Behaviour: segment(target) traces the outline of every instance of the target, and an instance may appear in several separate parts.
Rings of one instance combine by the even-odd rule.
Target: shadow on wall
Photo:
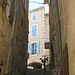
[[[63,63],[64,75],[69,75],[69,64],[68,53],[68,49],[67,42],[63,50]]]

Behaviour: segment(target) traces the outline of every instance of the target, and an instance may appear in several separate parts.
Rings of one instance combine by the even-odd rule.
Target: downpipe
[[[63,75],[63,70],[62,57],[62,48],[61,35],[61,30],[59,17],[59,11],[58,6],[58,2],[59,1],[55,0],[56,5],[56,9],[57,21],[58,31],[59,43],[60,56],[60,75]]]

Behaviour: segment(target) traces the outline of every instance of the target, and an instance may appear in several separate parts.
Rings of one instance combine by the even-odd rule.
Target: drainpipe
[[[50,41],[50,45],[49,54],[49,60],[50,68],[51,70],[51,37],[50,26],[50,17],[49,20],[49,32],[50,36],[49,34]],[[50,15],[50,10],[51,0],[49,0],[49,17]]]
[[[12,44],[11,45],[11,49],[9,58],[8,71],[8,75],[10,75],[9,69],[10,70],[11,58],[13,46],[14,34],[15,34],[16,22],[17,16],[18,4],[18,0],[17,1],[16,10],[15,17],[15,21],[13,34],[13,38],[11,42]]]
[[[62,57],[62,49],[61,36],[61,30],[60,26],[59,13],[58,4],[57,0],[55,0],[56,6],[56,10],[57,18],[58,30],[59,43],[60,56],[60,75],[63,75],[63,70]]]

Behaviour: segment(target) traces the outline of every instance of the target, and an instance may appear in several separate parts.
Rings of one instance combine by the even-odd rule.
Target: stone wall
[[[8,60],[7,61],[8,57],[8,56],[11,44],[11,37],[12,27],[9,23],[9,22],[6,17],[5,13],[1,5],[0,6],[0,65],[3,64],[2,67],[2,73],[6,74],[5,73],[7,68],[7,64]]]
[[[28,5],[26,9],[27,9],[26,11],[25,9],[24,11],[24,6],[22,1],[19,1],[18,4],[17,14],[16,23],[13,23],[14,26],[15,24],[13,36],[12,42],[13,41],[11,49],[12,52],[11,55],[10,63],[9,74],[12,75],[10,74],[15,75],[24,75],[26,73],[27,59],[27,51],[28,45],[27,47],[28,42],[27,38],[28,40],[28,7]]]
[[[59,13],[59,17],[61,30],[61,34],[62,48],[62,52],[63,66],[63,74],[66,75],[75,75],[75,63],[74,65],[75,61],[75,52],[74,48],[75,49],[74,45],[75,45],[74,41],[75,41],[74,37],[75,38],[74,32],[75,34],[75,28],[74,30],[75,26],[74,24],[75,24],[74,18],[75,20],[75,14],[74,16],[75,10],[74,11],[75,5],[74,6],[75,1],[73,0],[74,1],[69,0],[61,1],[58,0],[58,5]],[[51,35],[51,41],[54,42],[52,41],[56,42],[55,41],[52,36],[54,35],[54,37],[56,36],[54,34],[56,33],[57,39],[56,37],[57,43],[54,43],[58,49],[58,39],[57,26],[56,15],[56,11],[55,0],[51,0],[50,11],[50,29],[51,33],[50,31]],[[59,57],[60,59],[59,54],[59,50],[57,54],[58,54],[58,64],[60,64],[60,60]],[[57,67],[60,68],[60,67],[61,66]],[[55,47],[54,45],[53,48]],[[58,50],[57,48],[56,50]]]
[[[4,66],[0,66],[2,67],[2,72],[0,72],[4,75],[4,74],[15,75],[24,75],[26,73],[27,59],[27,49],[28,45],[27,47],[28,41],[28,7],[29,1],[27,0],[26,3],[26,8],[24,8],[24,5],[22,1],[18,0],[16,0],[15,1],[15,3],[14,16],[12,25],[9,21],[9,17],[8,19],[9,15],[9,13],[6,13],[8,12],[9,12],[10,8],[10,5],[9,6],[6,10],[6,11],[5,13],[4,8],[3,10],[1,3],[0,6],[0,65],[4,64],[2,65]],[[17,6],[17,1],[18,1],[18,9],[16,8]],[[10,1],[9,3],[10,4]]]
[[[51,68],[56,69],[54,68],[58,68],[59,64],[58,66],[59,61],[58,63],[59,56],[59,52],[58,39],[58,34],[57,21],[56,11],[56,7],[55,0],[51,0],[50,11],[50,34],[51,48]]]

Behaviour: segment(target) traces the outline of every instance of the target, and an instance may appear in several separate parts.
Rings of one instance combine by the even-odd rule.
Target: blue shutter
[[[36,20],[37,16],[36,12],[35,14],[34,12],[32,19],[32,20]]]
[[[31,54],[31,44],[28,43],[28,52],[30,56]]]
[[[34,28],[34,35],[32,36],[37,36],[37,25],[35,25]]]
[[[35,26],[32,26],[32,30],[31,33],[32,31],[31,35],[32,37],[37,36],[37,25],[33,25]]]
[[[37,49],[36,53],[39,54],[40,52],[40,41],[38,41],[37,44]]]

